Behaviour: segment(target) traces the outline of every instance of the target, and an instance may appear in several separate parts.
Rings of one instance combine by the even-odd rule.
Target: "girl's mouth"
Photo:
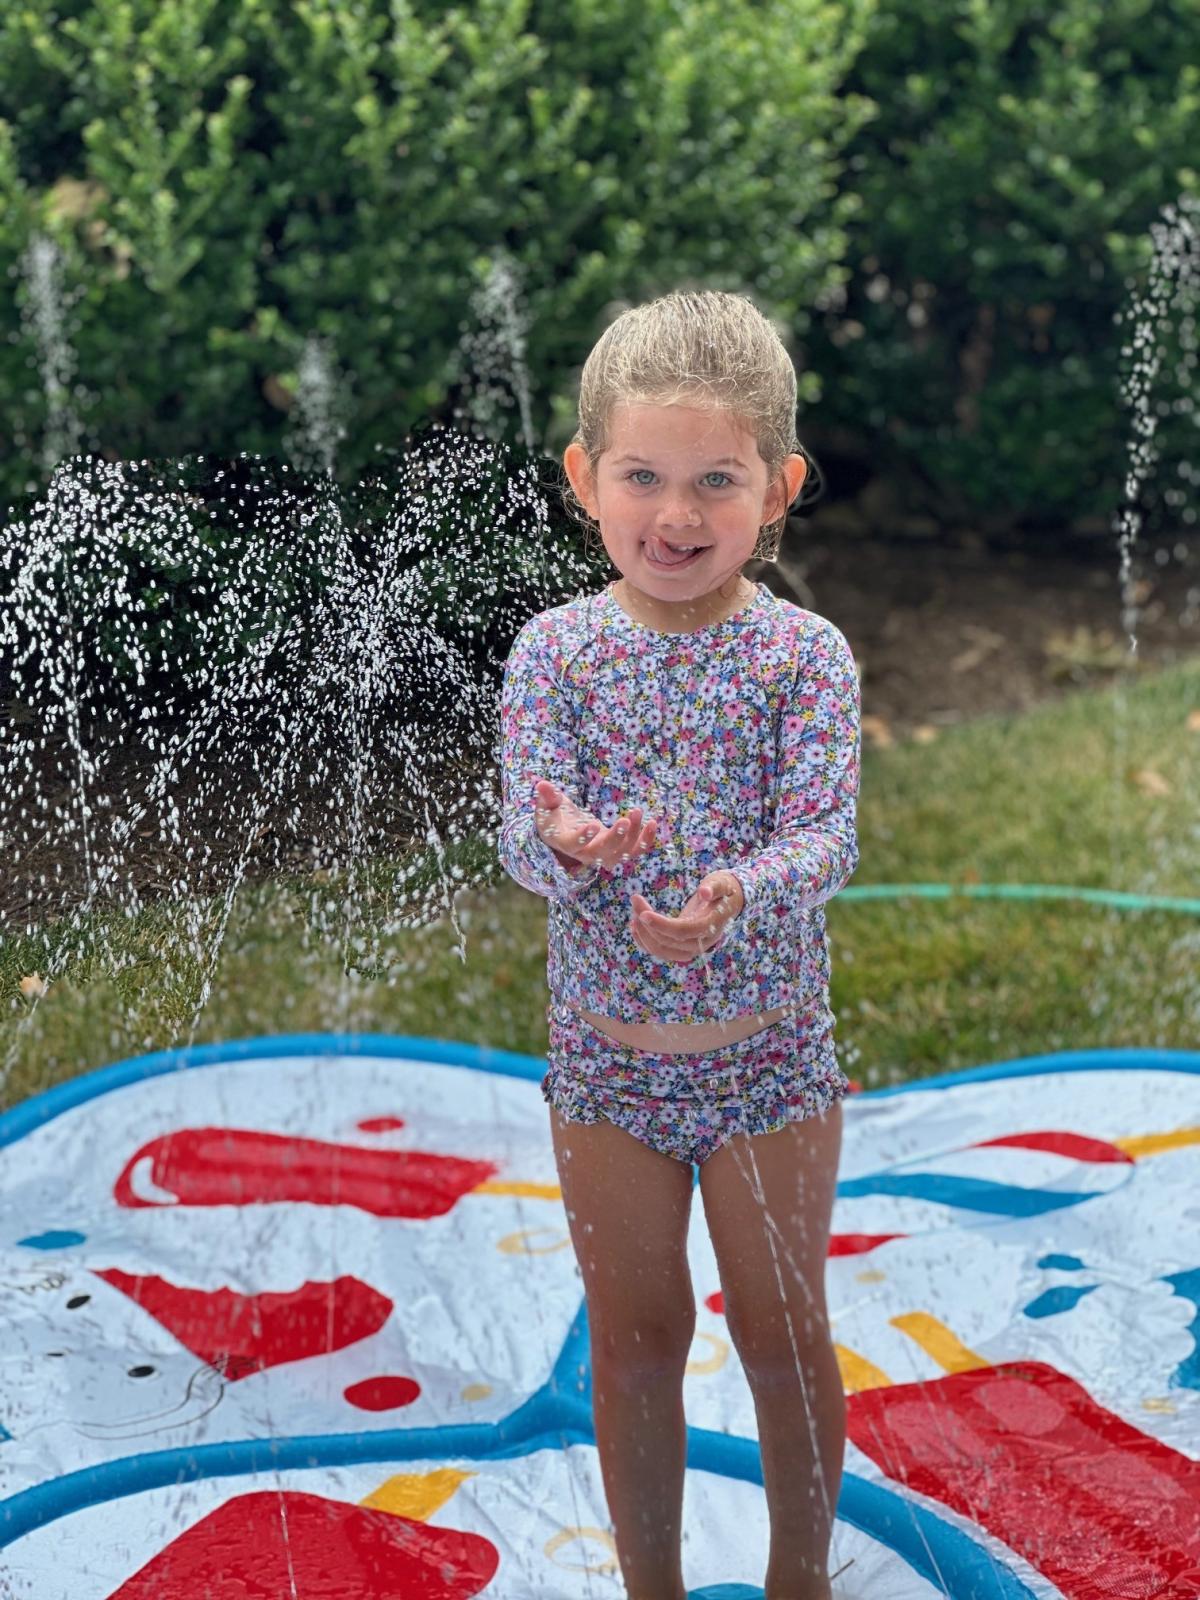
[[[643,542],[647,559],[651,565],[662,568],[677,569],[696,563],[708,546],[689,546],[677,545],[652,537]]]

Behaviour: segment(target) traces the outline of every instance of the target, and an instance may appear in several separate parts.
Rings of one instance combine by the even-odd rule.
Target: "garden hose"
[[[885,884],[853,886],[840,891],[837,898],[870,900],[915,897],[942,899],[960,896],[966,897],[1026,900],[1044,899],[1081,900],[1125,910],[1157,910],[1200,915],[1200,899],[1148,896],[1125,892],[1054,885],[967,884],[961,885],[927,883],[923,884]]]

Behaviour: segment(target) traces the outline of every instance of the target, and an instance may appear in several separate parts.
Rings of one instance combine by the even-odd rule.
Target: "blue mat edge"
[[[0,1115],[0,1148],[14,1142],[57,1116],[104,1093],[171,1072],[242,1061],[273,1060],[286,1055],[327,1055],[340,1058],[356,1054],[411,1059],[420,1063],[445,1064],[537,1081],[546,1073],[546,1059],[492,1047],[431,1037],[369,1033],[327,1034],[268,1035],[175,1048],[122,1060],[87,1072],[33,1096]],[[1164,1070],[1200,1073],[1200,1052],[1130,1047],[1116,1049],[1063,1052],[998,1062],[857,1093],[855,1099],[881,1098],[902,1093],[933,1091],[958,1084],[1047,1073],[1087,1070]]]

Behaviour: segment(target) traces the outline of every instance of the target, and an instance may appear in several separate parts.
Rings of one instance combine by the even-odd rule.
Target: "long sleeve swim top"
[[[505,664],[500,711],[501,822],[496,847],[507,874],[548,901],[548,985],[553,1000],[627,1022],[719,1022],[781,1006],[827,1003],[830,968],[823,905],[847,882],[858,862],[856,811],[861,753],[859,680],[850,647],[832,622],[773,595],[761,582],[752,600],[729,619],[685,633],[660,632],[630,617],[608,588],[541,612],[521,627]],[[562,865],[534,826],[535,783],[546,778],[607,826],[636,805],[660,823],[651,849],[614,867]],[[746,901],[716,949],[687,963],[659,961],[635,944],[630,928],[632,894],[639,891],[661,914],[679,913],[707,874],[724,867],[737,875]]]

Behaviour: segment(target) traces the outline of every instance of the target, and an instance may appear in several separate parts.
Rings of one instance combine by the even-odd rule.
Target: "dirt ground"
[[[1113,541],[1082,541],[1067,554],[1050,554],[1034,545],[998,550],[972,534],[957,542],[823,537],[816,523],[786,539],[778,564],[758,563],[748,574],[765,582],[772,591],[820,613],[841,628],[857,660],[862,686],[864,744],[882,746],[984,714],[1017,712],[1087,687],[1104,687],[1130,668],[1130,643],[1123,621],[1118,552]],[[1130,577],[1140,672],[1200,655],[1200,544],[1193,538],[1136,550]],[[1159,547],[1168,553],[1161,565],[1154,553]]]
[[[882,748],[983,714],[1017,712],[1086,687],[1103,687],[1129,666],[1129,642],[1123,627],[1116,541],[1092,541],[1061,555],[1033,547],[997,549],[971,533],[955,541],[822,535],[816,523],[791,526],[778,563],[757,563],[746,572],[779,594],[823,615],[844,631],[862,678],[864,744]],[[55,919],[77,906],[86,895],[87,867],[76,839],[45,828],[26,845],[28,831],[6,795],[0,805],[0,830],[9,869],[0,875],[0,933]],[[244,840],[229,826],[228,803],[206,809],[193,803],[186,771],[171,790],[188,822],[178,843],[143,825],[135,852],[123,851],[126,886],[149,903],[179,882],[185,860],[193,893],[223,889]],[[1200,656],[1200,542],[1165,545],[1169,558],[1159,563],[1153,545],[1140,550],[1134,563],[1137,653],[1144,671]],[[337,856],[324,795],[287,796],[261,820],[245,870],[249,882],[286,870],[310,870],[324,859],[313,848],[318,839]],[[114,737],[89,788],[97,844],[106,819],[125,814],[144,791],[153,756],[127,735]],[[385,826],[370,819],[369,836],[376,847],[397,853],[424,831],[417,819],[397,814],[393,805]],[[62,777],[40,785],[66,810],[72,791]],[[0,736],[22,718],[16,702],[0,706]],[[35,741],[30,750],[49,770],[64,771],[63,751],[38,753]]]

